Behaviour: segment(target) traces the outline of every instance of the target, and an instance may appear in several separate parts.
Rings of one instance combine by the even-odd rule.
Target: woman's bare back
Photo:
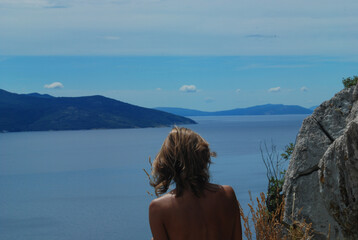
[[[149,208],[149,218],[154,240],[170,239],[171,240],[224,240],[235,240],[242,239],[239,207],[233,189],[229,186],[211,185],[212,190],[204,190],[204,195],[199,198],[189,191],[185,191],[181,197],[175,197],[175,191],[167,194],[159,198],[152,201]]]

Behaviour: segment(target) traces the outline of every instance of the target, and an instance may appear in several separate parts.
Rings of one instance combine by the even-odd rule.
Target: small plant
[[[279,239],[283,239],[283,230],[281,222],[282,222],[283,215],[281,210],[283,209],[283,201],[280,205],[276,210],[276,211],[271,214],[268,210],[266,204],[266,198],[264,193],[260,193],[260,198],[256,197],[257,206],[255,209],[255,203],[252,198],[251,193],[250,196],[251,204],[248,204],[249,206],[252,219],[251,219],[254,226],[255,232],[255,238],[259,240],[262,239],[268,240]],[[250,220],[248,216],[245,216],[241,208],[241,216],[243,220],[244,229],[244,233],[247,239],[249,240],[253,239],[253,234],[251,231],[249,224]]]
[[[150,183],[154,182],[153,181],[153,179],[151,175],[152,174],[150,174],[151,173],[153,169],[152,168],[152,164],[151,157],[149,157],[150,170],[150,173],[149,173],[148,173],[146,169],[143,168],[143,170],[145,173]],[[148,191],[146,191],[148,195],[151,195],[149,196],[154,197],[154,194]]]
[[[265,142],[264,144],[260,146],[261,156],[267,170],[268,186],[266,202],[267,208],[270,213],[274,213],[278,207],[282,202],[283,197],[282,196],[282,189],[284,182],[284,178],[286,171],[283,165],[289,160],[292,154],[294,147],[294,143],[289,143],[289,145],[285,146],[284,152],[281,154],[278,153],[276,146],[272,142],[270,149]]]
[[[304,221],[293,220],[291,226],[283,221],[283,211],[285,204],[283,198],[281,202],[274,211],[270,213],[266,205],[266,198],[264,193],[260,193],[260,198],[256,198],[257,205],[255,208],[255,203],[252,198],[249,192],[251,203],[247,205],[249,205],[251,217],[251,221],[254,225],[255,233],[252,232],[250,226],[250,218],[244,214],[242,208],[240,210],[241,217],[243,221],[244,231],[245,237],[249,240],[255,239],[260,240],[304,240],[313,239],[313,233],[312,224],[309,224]]]
[[[284,151],[281,155],[282,158],[286,161],[290,160],[290,158],[292,154],[294,149],[294,144],[292,143],[288,143],[290,144],[286,145]]]
[[[349,88],[356,85],[358,82],[358,76],[354,76],[352,77],[343,78],[342,81],[342,82],[345,88]]]

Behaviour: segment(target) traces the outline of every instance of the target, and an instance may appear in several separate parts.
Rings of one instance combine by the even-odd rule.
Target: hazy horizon
[[[341,2],[328,0],[289,2],[281,0],[272,2],[252,1],[220,1],[192,0],[175,1],[153,0],[105,0],[101,1],[63,0],[0,0],[0,30],[1,34],[0,55],[0,88],[19,93],[35,92],[57,96],[74,96],[101,95],[144,107],[152,108],[160,106],[189,108],[211,111],[248,107],[267,103],[297,105],[308,107],[318,105],[342,89],[342,78],[357,75],[358,54],[358,35],[356,28],[358,24],[358,2],[353,0]]]
[[[79,96],[100,95],[147,108],[164,107],[173,107],[186,108],[207,111],[215,111],[256,106],[270,103],[274,104],[297,105],[307,108],[318,105],[331,98],[334,94],[343,89],[342,78],[356,75],[356,61],[340,58],[287,56],[255,57],[226,56],[220,57],[168,57],[148,56],[144,57],[98,56],[10,56],[1,58],[0,65],[1,77],[0,88],[10,92],[21,93],[30,93],[34,92],[56,96],[73,97]]]

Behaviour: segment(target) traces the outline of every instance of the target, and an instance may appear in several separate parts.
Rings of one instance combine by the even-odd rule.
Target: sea
[[[154,191],[149,185],[147,177],[143,169],[150,171],[149,158],[154,159],[171,127],[158,128],[64,131],[0,133],[0,240],[7,240],[112,240],[151,239],[151,234],[148,219],[148,205],[155,197],[150,194]],[[266,145],[270,151],[273,145],[281,153],[286,145],[294,142],[303,120],[308,115],[265,115],[263,116],[218,116],[192,117],[198,124],[184,126],[197,132],[209,142],[211,150],[217,153],[210,168],[212,182],[219,184],[232,186],[246,214],[249,210],[247,205],[250,201],[249,191],[254,199],[262,192],[266,193],[268,180],[260,149]]]

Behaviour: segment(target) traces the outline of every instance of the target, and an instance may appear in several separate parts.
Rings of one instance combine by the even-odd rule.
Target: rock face
[[[323,103],[315,110],[313,114],[305,119],[297,137],[294,151],[286,175],[283,189],[286,201],[284,220],[289,222],[293,219],[304,219],[312,224],[315,231],[315,239],[325,239],[330,227],[330,233],[331,239],[358,239],[358,86],[342,90],[331,99]]]

